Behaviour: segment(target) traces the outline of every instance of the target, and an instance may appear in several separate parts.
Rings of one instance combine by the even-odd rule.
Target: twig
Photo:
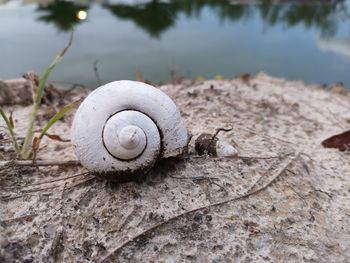
[[[200,176],[194,177],[178,177],[172,176],[170,175],[171,178],[178,179],[186,179],[195,181],[206,180],[207,180],[211,183],[209,184],[213,184],[217,186],[223,190],[227,193],[228,192],[226,188],[218,183],[217,183],[212,180],[219,180],[219,178],[213,177]]]
[[[66,190],[68,190],[72,188],[85,183],[96,179],[96,177],[94,176],[85,180],[80,181],[66,188]]]
[[[267,182],[266,187],[257,188],[256,186],[259,185],[263,178],[270,177],[271,179],[271,176],[268,176],[268,174],[275,164],[274,163],[269,167],[268,171],[263,174],[254,184],[248,191],[248,193],[255,193],[260,190],[255,190],[257,189],[261,189],[261,188],[265,189],[268,185],[275,181],[279,175],[283,174],[294,161],[300,157],[300,154],[298,153],[286,163],[286,165],[281,167],[277,167],[279,168],[275,174],[277,174],[277,176],[272,175],[272,179],[269,180],[270,183],[268,183]]]
[[[88,178],[77,182],[78,183],[74,183],[68,187],[66,187],[67,182],[65,184],[63,193],[66,190],[68,190],[74,187],[82,184],[89,181],[94,180],[97,178],[93,176],[93,177]],[[37,192],[57,188],[60,186],[58,185],[53,185],[55,186],[51,186],[44,188],[38,188],[26,190],[22,190],[23,193],[30,193]]]
[[[149,228],[130,238],[126,241],[119,245],[110,252],[106,257],[102,259],[101,263],[105,262],[116,253],[126,246],[134,241],[140,237],[152,232],[158,228],[176,220],[177,219],[182,217],[193,213],[197,211],[214,207],[222,205],[227,203],[245,199],[252,195],[256,194],[264,190],[268,187],[274,182],[275,182],[278,177],[282,175],[289,166],[298,158],[299,154],[296,155],[296,156],[286,163],[286,165],[281,168],[276,174],[274,174],[268,182],[259,188],[255,189],[255,184],[244,194],[240,196],[236,197],[232,197],[221,201],[189,210],[174,216]]]
[[[15,218],[9,219],[0,220],[0,223],[10,223],[24,220],[27,221],[31,220],[36,216],[38,215],[36,214],[30,214],[28,215],[20,216]]]
[[[218,128],[212,138],[213,141],[221,131],[228,132],[233,130],[233,128],[219,128],[219,130]]]
[[[55,161],[37,160],[35,165],[32,160],[12,160],[10,161],[0,161],[0,167],[6,166],[8,165],[27,166],[71,166],[79,166],[81,165],[79,161],[75,160],[63,161]]]
[[[98,69],[98,65],[99,61],[97,60],[96,59],[93,63],[93,68],[98,84],[101,85],[101,81]]]
[[[280,159],[284,157],[290,156],[291,155],[295,153],[293,152],[289,153],[283,155],[269,156],[248,156],[240,155],[236,156],[236,158],[243,159]]]
[[[211,157],[209,158],[215,160],[228,159],[237,159],[235,158],[242,159],[263,159],[261,160],[268,159],[281,159],[283,158],[294,154],[294,152],[290,152],[288,153],[279,155],[263,156],[256,156],[242,155],[238,155],[230,157]],[[198,155],[192,155],[191,158],[205,158],[208,156],[204,155],[202,156]],[[302,154],[301,152],[300,155]]]
[[[209,179],[210,184],[212,184],[217,186],[221,189],[225,191],[226,194],[224,195],[227,195],[228,191],[226,188],[218,183],[214,182]]]
[[[85,173],[81,173],[66,177],[62,178],[49,181],[37,183],[30,184],[23,187],[35,186],[45,184],[47,184],[60,181],[65,180],[66,180],[80,176],[88,175],[91,172],[83,172]]]
[[[198,180],[219,180],[219,179],[215,177],[195,176],[197,177],[178,177],[170,175],[171,178],[176,179],[195,180],[193,181]]]
[[[6,188],[3,189],[9,190],[22,189],[26,189],[30,187],[37,186],[45,184],[49,184],[57,182],[66,180],[80,176],[88,175],[89,173],[90,172],[86,172],[78,174],[75,175],[62,178],[49,181],[36,183],[24,185],[22,186],[18,186]],[[44,188],[38,188],[26,190],[23,190],[24,194],[25,193],[35,192],[43,190],[52,189],[58,187],[58,185],[53,185],[55,186]],[[21,195],[17,197],[21,197],[23,195]],[[66,185],[66,182],[65,183]]]

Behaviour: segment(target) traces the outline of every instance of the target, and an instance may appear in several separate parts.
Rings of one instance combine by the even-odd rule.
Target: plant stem
[[[27,132],[25,138],[22,149],[21,154],[23,159],[28,159],[30,155],[31,151],[30,152],[30,147],[34,132],[33,130],[38,108],[39,108],[39,104],[38,104],[35,102],[34,102],[32,111],[29,119]]]

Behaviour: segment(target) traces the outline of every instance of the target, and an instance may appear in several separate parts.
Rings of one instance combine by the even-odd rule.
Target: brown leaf
[[[46,136],[51,139],[57,141],[64,142],[68,142],[71,140],[67,140],[63,139],[58,135],[45,133]]]
[[[350,130],[349,130],[339,134],[335,135],[323,141],[322,144],[325,148],[336,148],[340,150],[340,151],[344,151],[348,149],[350,149]]]
[[[249,83],[251,79],[251,75],[248,73],[244,73],[246,74],[241,74],[236,76],[236,78],[238,78],[242,80],[243,82],[248,83]]]
[[[34,137],[32,144],[32,148],[34,156],[36,156],[36,154],[39,148],[40,143],[40,139],[38,137]]]

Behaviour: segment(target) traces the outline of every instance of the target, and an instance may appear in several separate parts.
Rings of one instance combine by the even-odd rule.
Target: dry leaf
[[[51,139],[57,141],[64,142],[68,142],[71,140],[67,140],[63,139],[58,135],[45,133],[46,136]]]
[[[323,141],[322,144],[325,148],[336,148],[340,150],[340,151],[344,151],[350,149],[350,130],[349,130],[339,134],[335,135]]]

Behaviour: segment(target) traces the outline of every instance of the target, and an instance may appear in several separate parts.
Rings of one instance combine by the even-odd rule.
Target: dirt
[[[350,153],[321,147],[322,140],[349,129],[350,115],[350,97],[348,92],[338,84],[328,88],[275,78],[262,74],[252,77],[246,76],[230,80],[198,82],[184,79],[181,84],[160,86],[162,90],[172,97],[179,107],[193,138],[190,144],[189,155],[180,158],[160,161],[147,175],[136,181],[117,183],[110,182],[97,178],[78,165],[35,167],[21,166],[11,163],[0,168],[0,262],[350,262]],[[194,139],[204,132],[213,134],[219,128],[234,128],[229,132],[220,133],[218,138],[234,144],[240,150],[237,158],[223,158],[197,155],[194,151]],[[38,154],[38,160],[53,161],[76,160],[71,144],[50,140],[46,137]],[[17,136],[23,136],[30,106],[13,105],[5,107],[6,112],[13,111]],[[50,133],[68,139],[73,112],[54,125]],[[1,121],[1,160],[8,160],[14,157]],[[50,115],[50,105],[44,105],[41,110],[38,125],[38,129]],[[77,92],[66,99],[72,100],[84,94]]]

